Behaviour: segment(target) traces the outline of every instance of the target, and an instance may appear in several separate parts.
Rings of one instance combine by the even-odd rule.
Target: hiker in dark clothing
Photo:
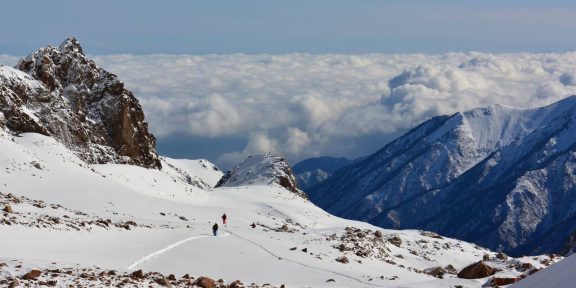
[[[253,223],[250,225],[253,229],[256,228],[256,224],[254,223]]]
[[[216,222],[212,227],[212,229],[214,236],[217,236],[218,225]]]
[[[226,224],[227,215],[224,213],[221,218],[222,218],[223,222],[223,224]]]

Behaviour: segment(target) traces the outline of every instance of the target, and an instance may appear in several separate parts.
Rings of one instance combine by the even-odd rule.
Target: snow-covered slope
[[[478,279],[461,279],[452,274],[473,263],[485,258],[488,265],[502,270],[492,277],[521,277],[535,268],[544,267],[558,260],[544,256],[516,259],[503,257],[472,244],[417,230],[381,230],[369,224],[337,218],[323,211],[305,199],[279,185],[264,183],[205,189],[190,183],[189,179],[197,179],[208,184],[214,183],[213,165],[204,160],[196,162],[165,159],[161,170],[116,164],[88,164],[53,138],[31,133],[14,136],[2,131],[0,137],[0,208],[11,210],[0,215],[0,269],[0,283],[9,284],[17,277],[28,286],[50,281],[61,287],[85,285],[117,286],[126,281],[133,286],[161,285],[162,280],[184,288],[199,276],[207,276],[229,284],[238,279],[245,283],[257,283],[255,287],[268,283],[275,287],[357,287],[479,287],[492,279],[488,276]],[[211,236],[211,226],[220,220],[222,213],[228,214],[228,224],[220,225],[219,236]],[[24,275],[35,268],[42,274],[35,280],[24,280]]]
[[[477,243],[498,250],[502,250],[516,254],[548,252],[560,252],[568,236],[576,230],[575,180],[576,135],[574,128],[576,117],[576,95],[549,106],[531,109],[522,109],[496,105],[447,116],[436,117],[420,125],[361,162],[347,166],[323,182],[307,191],[313,201],[330,212],[348,218],[363,220],[384,227],[428,229],[442,234]]]
[[[548,268],[509,287],[512,288],[540,288],[544,287],[565,288],[572,288],[576,286],[576,279],[574,272],[576,269],[576,255],[567,258],[560,262],[555,264]]]

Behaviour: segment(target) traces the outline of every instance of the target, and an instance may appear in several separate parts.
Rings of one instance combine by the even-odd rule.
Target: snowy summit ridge
[[[450,116],[437,116],[423,123],[360,162],[345,167],[323,182],[307,191],[314,202],[328,211],[340,216],[367,221],[383,227],[426,229],[513,254],[552,252],[560,253],[569,237],[576,229],[575,199],[576,175],[576,95],[545,107],[524,109],[498,105],[475,109]]]
[[[245,161],[236,166],[231,170],[224,174],[216,186],[217,187],[230,187],[252,185],[269,185],[276,184],[290,191],[300,195],[305,198],[307,198],[306,194],[299,190],[293,173],[285,158],[268,153],[260,153],[248,157]]]
[[[76,152],[84,159],[91,163],[128,163],[150,168],[160,168],[161,164],[155,149],[155,138],[148,130],[148,126],[144,119],[144,113],[138,101],[116,76],[96,66],[94,62],[85,56],[78,40],[72,37],[64,41],[58,48],[51,46],[44,47],[20,60],[15,69],[4,66],[0,68],[0,125],[15,133],[33,132],[54,137]]]

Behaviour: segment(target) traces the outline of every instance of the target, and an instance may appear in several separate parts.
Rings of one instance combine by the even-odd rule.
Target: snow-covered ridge
[[[569,235],[576,231],[576,224],[572,225],[576,209],[573,203],[576,196],[572,192],[576,182],[573,174],[576,140],[573,126],[576,121],[576,96],[572,96],[545,107],[525,109],[496,105],[447,116],[436,117],[420,125],[361,162],[347,166],[308,192],[312,200],[320,206],[337,215],[367,221],[385,227],[425,229],[477,243],[494,249],[518,254],[552,252],[560,253]]]
[[[250,156],[243,162],[236,166],[225,174],[216,186],[219,187],[232,187],[252,185],[263,185],[265,186],[275,184],[285,188],[306,198],[306,195],[298,189],[295,176],[287,162],[283,157],[273,155],[270,153],[262,153]]]

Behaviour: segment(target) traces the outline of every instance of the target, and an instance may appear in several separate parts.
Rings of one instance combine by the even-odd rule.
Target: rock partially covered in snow
[[[155,137],[149,133],[142,108],[132,93],[124,88],[124,84],[114,75],[100,68],[83,54],[83,50],[76,38],[69,38],[61,44],[59,48],[49,46],[42,48],[20,60],[16,68],[26,73],[7,67],[0,67],[0,125],[15,133],[33,132],[54,137],[76,152],[85,160],[92,163],[128,163],[150,168],[160,168],[161,165],[155,149]]]
[[[251,185],[279,185],[305,198],[307,197],[305,193],[298,189],[295,177],[285,158],[267,153],[262,153],[250,156],[243,162],[224,174],[215,187],[231,187]]]

